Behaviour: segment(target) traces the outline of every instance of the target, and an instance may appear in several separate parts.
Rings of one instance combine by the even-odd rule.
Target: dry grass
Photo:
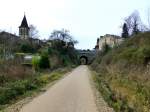
[[[115,96],[113,96],[116,101],[119,102],[119,99],[125,100],[130,108],[137,112],[148,112],[150,109],[150,76],[149,69],[145,69],[141,70],[142,69],[133,70],[129,69],[127,74],[125,69],[125,73],[121,68],[121,70],[117,67],[115,65],[113,66],[107,66],[106,69],[105,74],[101,74],[102,80],[106,82],[110,88],[110,89],[114,95]],[[112,104],[116,110],[121,112],[118,107],[116,107]],[[118,103],[117,105],[121,105],[120,106],[122,105]]]
[[[12,66],[8,68],[8,76],[13,77],[20,78],[24,78],[28,76],[33,74],[33,72],[31,68],[20,66]]]
[[[21,65],[20,61],[18,60],[19,61],[15,60],[6,60],[8,61],[3,61],[0,65],[0,75],[4,75],[11,78],[24,78],[29,76],[33,74],[32,68],[25,66]]]

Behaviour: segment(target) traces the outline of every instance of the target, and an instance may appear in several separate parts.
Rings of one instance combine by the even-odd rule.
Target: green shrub
[[[23,95],[21,94],[25,93],[26,87],[25,89],[25,84],[24,86],[23,81],[19,81],[21,80],[11,83],[9,87],[11,88],[11,90],[16,92],[16,95]]]
[[[11,90],[10,88],[1,88],[0,91],[0,105],[8,103],[10,99],[15,98],[16,94],[16,92]]]
[[[41,57],[39,64],[39,67],[43,69],[48,68],[50,68],[50,63],[49,59],[48,54],[42,54]]]
[[[9,81],[9,78],[4,75],[0,75],[0,85]]]
[[[71,61],[68,55],[61,55],[62,62],[64,66],[67,66],[71,64]]]
[[[16,99],[19,96],[23,95],[28,91],[34,90],[39,88],[43,86],[51,81],[53,81],[59,79],[62,75],[59,73],[51,73],[53,74],[43,75],[38,75],[28,79],[15,81],[13,82],[7,83],[4,87],[0,87],[0,105],[3,105],[9,103],[12,99]]]
[[[49,80],[48,80],[47,76],[43,75],[44,76],[41,76],[34,78],[32,82],[33,82],[33,84],[38,86],[42,86],[47,83],[48,83]]]
[[[40,56],[33,56],[32,61],[32,65],[33,67],[36,71],[39,70],[40,66],[39,66],[41,58]]]
[[[24,43],[20,45],[20,48],[21,52],[28,53],[33,53],[34,51],[33,47],[29,44],[28,43]]]
[[[37,71],[40,69],[43,69],[50,68],[50,63],[48,55],[43,53],[43,54],[40,55],[42,56],[34,56],[32,59],[32,64],[33,68]]]
[[[54,49],[53,51],[53,49],[49,47],[48,49],[48,53],[49,55],[53,55],[53,53],[56,53]]]
[[[4,104],[9,103],[10,100],[14,99],[19,95],[21,95],[25,93],[26,91],[26,87],[24,83],[24,80],[19,80],[14,82],[8,83],[6,87],[1,88],[0,97],[0,104]]]

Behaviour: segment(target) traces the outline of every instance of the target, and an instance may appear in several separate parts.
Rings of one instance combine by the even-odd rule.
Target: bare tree
[[[129,30],[129,33],[132,34],[138,34],[136,33],[140,32],[140,25],[142,25],[141,19],[138,11],[137,10],[133,12],[129,17],[125,18],[125,23],[126,23]]]
[[[31,38],[39,38],[39,32],[36,27],[37,26],[31,25],[29,27],[30,29],[29,34]]]
[[[74,40],[72,36],[70,35],[68,30],[63,29],[61,30],[54,30],[51,34],[49,39],[52,40],[60,40],[68,43],[69,41],[69,43],[72,42],[74,44],[78,43],[76,42],[78,41]]]
[[[150,32],[150,8],[148,8],[147,13],[147,19],[148,29]]]
[[[148,15],[148,20],[149,28],[144,24],[143,23],[141,20],[139,12],[136,10],[131,14],[131,15],[126,18],[125,19],[125,23],[126,23],[128,28],[129,34],[130,35],[138,34],[140,32],[144,32],[149,30],[150,28],[150,12]]]
[[[132,20],[132,19],[131,15],[125,18],[125,22],[128,28],[129,33],[131,34],[133,28],[132,23],[133,25]]]

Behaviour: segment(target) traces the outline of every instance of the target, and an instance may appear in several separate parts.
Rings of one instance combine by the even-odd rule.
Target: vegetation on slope
[[[19,99],[32,95],[32,92],[39,92],[41,88],[45,86],[46,84],[51,83],[63,77],[65,73],[71,70],[71,68],[62,68],[64,69],[59,69],[54,71],[50,73],[41,73],[34,75],[26,77],[22,79],[21,78],[17,79],[5,76],[0,76],[0,83],[1,81],[0,90],[0,110],[4,108],[9,104],[13,104],[14,103]]]
[[[0,57],[0,109],[10,104],[15,101],[19,98],[33,91],[38,90],[42,87],[48,83],[52,82],[62,77],[65,72],[69,71],[73,66],[78,64],[76,51],[74,47],[75,42],[70,35],[66,32],[60,31],[55,31],[57,32],[52,35],[53,39],[47,41],[47,42],[40,44],[42,45],[35,43],[28,43],[29,39],[27,42],[19,40],[20,39],[14,41],[13,44],[6,49],[4,49],[6,46],[5,39],[1,37],[0,47],[0,51],[4,51],[5,52],[1,52]],[[56,72],[52,72],[59,68],[68,68],[64,71],[60,70]],[[12,43],[10,40],[9,43]],[[16,43],[19,42],[19,44]]]
[[[150,32],[145,32],[147,33],[142,33],[135,36],[131,38],[126,39],[124,43],[121,45],[112,49],[107,52],[99,53],[99,54],[96,59],[91,66],[93,70],[97,71],[94,79],[95,79],[98,89],[99,89],[110,106],[114,107],[114,109],[118,112],[148,112],[150,109],[150,56]]]

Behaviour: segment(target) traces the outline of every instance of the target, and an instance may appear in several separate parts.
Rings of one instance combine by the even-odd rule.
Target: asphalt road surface
[[[29,103],[23,106],[23,107],[20,112],[98,112],[98,110],[96,106],[94,95],[92,88],[90,84],[90,80],[89,77],[90,73],[88,67],[84,65],[81,65],[75,69],[67,76],[63,79],[59,81],[54,85],[48,89],[45,93],[35,98]]]

